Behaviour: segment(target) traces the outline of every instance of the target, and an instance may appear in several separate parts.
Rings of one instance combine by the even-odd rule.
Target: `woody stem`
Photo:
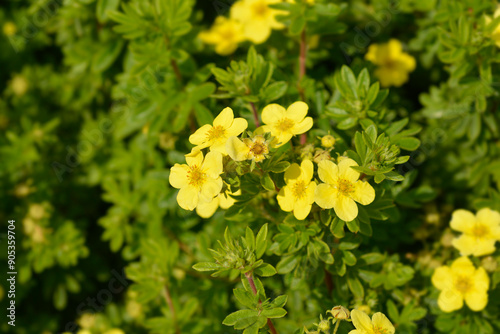
[[[252,272],[248,272],[244,274],[249,284],[254,295],[257,295],[257,291],[253,277],[253,276]],[[271,333],[274,334],[278,334],[271,320],[272,319],[267,319],[267,324]],[[260,299],[259,298],[259,303],[261,303]]]
[[[260,123],[257,111],[255,106],[253,102],[250,102],[251,108],[252,106],[252,111],[254,119],[255,125],[258,128],[260,125]]]

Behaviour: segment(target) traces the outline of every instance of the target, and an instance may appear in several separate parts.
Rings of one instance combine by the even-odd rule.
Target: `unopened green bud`
[[[326,135],[321,138],[321,145],[325,148],[330,148],[334,146],[336,141],[334,137],[331,135]]]
[[[340,320],[345,320],[349,319],[350,315],[350,311],[346,308],[342,306],[335,306],[329,311],[327,311],[327,313],[331,313],[334,318]]]

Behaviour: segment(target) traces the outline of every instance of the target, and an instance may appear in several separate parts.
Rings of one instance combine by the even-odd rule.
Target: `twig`
[[[169,290],[167,285],[165,285],[163,290],[163,294],[168,306],[172,316],[175,326],[176,333],[179,334],[181,333],[179,328],[178,326],[176,313],[170,294]]]
[[[251,108],[252,106],[252,111],[256,128],[260,127],[260,123],[257,111],[255,106],[253,102],[250,102]]]
[[[257,291],[253,278],[252,272],[246,272],[245,275],[254,295],[257,295]],[[267,319],[267,324],[271,333],[274,334],[278,334],[270,318]],[[261,303],[260,299],[259,298],[259,303]]]

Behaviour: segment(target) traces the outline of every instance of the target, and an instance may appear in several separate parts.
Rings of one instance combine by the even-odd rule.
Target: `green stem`
[[[167,285],[165,285],[163,290],[163,294],[169,308],[172,315],[173,321],[175,325],[175,330],[177,334],[179,334],[181,333],[179,328],[178,326],[176,313],[170,294],[169,290]]]
[[[334,329],[333,334],[336,334],[339,327],[340,321],[342,320],[337,319],[337,321]]]
[[[251,108],[252,106],[252,111],[256,128],[260,127],[260,123],[258,114],[255,106],[253,102],[250,102]]]
[[[254,281],[252,272],[248,272],[244,274],[251,288],[254,295],[257,295],[257,290]],[[274,334],[278,334],[270,318],[267,319],[267,324],[271,333]],[[259,303],[261,303],[260,299],[259,298]]]

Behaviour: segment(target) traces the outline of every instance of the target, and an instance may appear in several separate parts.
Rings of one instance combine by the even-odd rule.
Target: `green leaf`
[[[245,233],[246,234],[245,239],[247,246],[252,252],[255,250],[255,237],[253,232],[247,225]]]
[[[357,117],[350,117],[346,118],[339,123],[337,127],[342,130],[346,130],[351,128],[357,125],[358,119]]]
[[[420,140],[416,138],[410,137],[404,137],[395,141],[394,144],[398,145],[403,149],[407,150],[408,151],[413,151],[417,149],[420,145]]]
[[[387,304],[388,315],[392,322],[398,323],[399,321],[399,313],[397,308],[393,301],[390,299],[388,299],[386,306]]]
[[[107,21],[107,15],[106,11],[109,10],[117,10],[120,0],[99,0],[97,4],[96,10],[96,14],[98,21],[102,23],[106,21]]]
[[[210,124],[212,123],[214,118],[212,114],[209,109],[204,106],[204,105],[200,103],[196,103],[192,106],[194,107],[195,115],[197,122],[200,127],[206,124]]]
[[[201,262],[192,266],[192,268],[198,271],[204,272],[205,271],[211,271],[218,270],[222,268],[223,267],[219,264],[211,262]]]
[[[67,303],[67,292],[65,288],[61,283],[60,285],[58,285],[54,292],[53,296],[53,300],[54,306],[57,310],[63,310],[65,307]]]
[[[349,222],[346,222],[346,224],[348,228],[351,232],[356,233],[358,232],[360,227],[359,228],[359,223],[357,219],[355,219]]]
[[[363,298],[364,296],[364,290],[363,286],[357,277],[348,277],[347,280],[348,285],[349,289],[354,295],[355,297],[359,298]]]
[[[235,312],[230,314],[223,320],[223,324],[229,326],[233,326],[239,321],[250,318],[257,317],[258,315],[258,311],[256,310],[251,310],[247,309],[245,310],[239,310]]]
[[[291,256],[286,256],[281,259],[277,265],[276,269],[279,274],[286,274],[290,272],[295,268],[298,263],[298,258],[294,255],[289,255]]]
[[[333,235],[338,238],[343,238],[345,235],[344,228],[345,222],[336,217],[332,222],[330,226],[330,230]]]
[[[94,54],[92,61],[92,71],[97,73],[102,72],[109,68],[113,63],[116,59],[120,53],[122,49],[124,44],[123,40],[117,38],[110,41],[98,50],[98,52]]]
[[[263,97],[262,99],[267,102],[270,102],[278,99],[282,97],[286,92],[288,87],[287,83],[283,81],[278,81],[280,82],[276,82],[272,83],[265,88],[263,93]]]
[[[269,191],[273,191],[275,190],[275,186],[273,181],[268,173],[261,178],[261,184],[263,188]]]
[[[269,171],[276,173],[281,173],[285,171],[289,168],[290,164],[289,162],[285,161],[281,161],[276,164],[270,167],[269,166]]]
[[[272,309],[266,309],[262,311],[262,315],[266,317],[267,318],[280,318],[284,317],[287,313],[287,311],[282,308],[274,308]]]
[[[276,274],[277,272],[275,268],[271,265],[269,264],[265,264],[255,269],[254,272],[257,275],[261,277],[270,277]]]
[[[254,295],[250,292],[243,289],[237,288],[236,288],[232,290],[237,300],[243,305],[251,309],[255,307],[257,302],[256,297],[255,295]]]

